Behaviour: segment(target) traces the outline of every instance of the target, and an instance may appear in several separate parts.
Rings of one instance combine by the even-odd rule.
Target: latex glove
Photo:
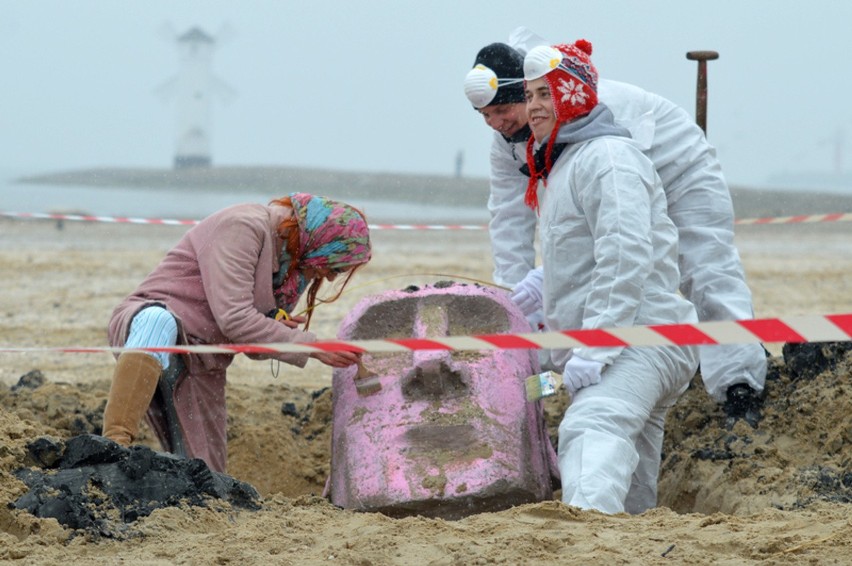
[[[544,331],[545,327],[543,314],[540,310],[526,316],[527,321],[528,321],[533,332],[539,332]]]
[[[601,381],[601,374],[605,364],[573,355],[565,364],[563,371],[563,381],[568,391],[572,396],[581,388],[596,384]]]
[[[515,286],[510,296],[511,300],[518,306],[526,317],[542,310],[542,297],[543,271],[540,267],[529,271],[527,275]]]

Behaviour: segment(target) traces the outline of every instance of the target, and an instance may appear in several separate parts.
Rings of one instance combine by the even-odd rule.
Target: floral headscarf
[[[286,248],[286,241],[282,248],[279,261],[279,269],[273,278],[274,292],[278,306],[288,312],[292,312],[309,282],[304,275],[304,268],[324,268],[332,270],[343,270],[368,262],[371,257],[371,246],[368,226],[362,214],[350,205],[318,196],[302,193],[293,193],[289,195],[299,230],[299,256],[293,276],[288,277],[292,259]]]

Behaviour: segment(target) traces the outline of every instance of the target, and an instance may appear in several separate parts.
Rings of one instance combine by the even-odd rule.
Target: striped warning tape
[[[193,225],[198,224],[199,220],[183,219],[171,219],[141,218],[114,216],[105,216],[74,214],[44,213],[36,213],[7,211],[7,212],[0,211],[0,216],[27,219],[43,219],[111,223],[149,224],[164,225]]]
[[[159,225],[193,225],[198,224],[200,220],[184,219],[171,219],[107,216],[76,214],[42,213],[15,212],[11,211],[7,212],[0,211],[0,216],[24,219],[41,219],[109,223],[146,224]],[[454,230],[458,231],[483,230],[488,226],[477,224],[473,225],[467,224],[369,224],[370,230]]]
[[[44,213],[35,213],[7,211],[0,211],[0,216],[25,219],[43,219],[109,223],[149,224],[156,225],[193,225],[198,224],[199,220],[185,219],[170,219],[74,214]],[[741,225],[790,224],[852,221],[852,213],[832,213],[828,214],[819,214],[775,217],[736,219],[734,224]],[[452,231],[475,231],[488,229],[486,224],[370,224],[369,229],[374,230],[398,230],[411,231],[426,230],[439,231],[443,230]]]
[[[734,224],[743,225],[783,224],[808,223],[829,222],[848,221],[852,220],[852,213],[832,213],[830,214],[821,214],[775,217],[757,218],[736,220]]]
[[[425,350],[465,351],[480,350],[525,349],[559,349],[583,347],[644,346],[673,346],[716,345],[747,343],[793,343],[849,341],[852,337],[852,313],[846,314],[796,316],[779,318],[645,326],[535,333],[507,334],[343,341],[321,341],[310,343],[288,343],[201,345],[149,348],[79,347],[24,347],[0,346],[0,353],[22,353],[45,352],[88,353],[134,351],[144,351],[174,353],[224,353],[265,354],[291,352],[303,353],[340,351],[361,352],[403,352]]]

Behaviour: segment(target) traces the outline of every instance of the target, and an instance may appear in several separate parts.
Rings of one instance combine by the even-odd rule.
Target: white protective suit
[[[546,188],[539,184],[541,246],[544,272],[544,315],[547,329],[626,327],[651,324],[692,323],[698,321],[694,306],[678,293],[677,230],[666,213],[666,198],[654,167],[633,141],[623,137],[606,136],[568,145],[551,169]],[[572,354],[606,364],[600,383],[577,390],[559,428],[558,454],[564,503],[609,513],[641,512],[656,505],[656,490],[666,413],[686,388],[697,369],[697,347],[638,347],[582,348],[550,351],[544,365],[559,372]]]
[[[597,97],[613,112],[616,124],[628,129],[637,145],[653,163],[662,181],[666,196],[668,213],[679,230],[680,291],[695,305],[700,321],[753,319],[752,299],[738,253],[733,242],[733,209],[730,194],[713,147],[707,142],[703,132],[683,109],[666,99],[629,84],[600,79]],[[525,162],[526,142],[511,143],[495,131],[490,156],[491,169],[489,207],[491,215],[489,230],[495,268],[493,278],[497,284],[512,288],[535,266],[535,242],[536,214],[522,203],[528,179],[518,170]],[[745,383],[758,392],[764,389],[766,370],[765,352],[759,344],[701,347],[701,373],[707,392],[719,402],[724,401],[726,389],[735,383]]]

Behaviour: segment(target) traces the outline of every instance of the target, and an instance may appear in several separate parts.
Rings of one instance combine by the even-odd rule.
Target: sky
[[[770,187],[783,175],[842,174],[852,169],[852,65],[851,2],[840,0],[793,1],[789,0],[538,0],[528,3],[497,0],[232,1],[158,0],[0,0],[0,65],[6,77],[0,88],[0,170],[43,172],[95,167],[170,167],[175,152],[175,103],[157,95],[157,87],[178,73],[177,35],[197,25],[217,39],[212,72],[234,90],[235,96],[215,100],[212,109],[212,158],[215,165],[266,165],[453,175],[461,151],[465,177],[487,177],[490,132],[463,94],[463,80],[480,47],[507,38],[514,27],[525,26],[554,43],[586,38],[594,45],[593,61],[602,77],[631,83],[670,99],[694,116],[697,65],[684,56],[690,50],[716,50],[721,56],[708,64],[708,139],[716,148],[730,185]]]

